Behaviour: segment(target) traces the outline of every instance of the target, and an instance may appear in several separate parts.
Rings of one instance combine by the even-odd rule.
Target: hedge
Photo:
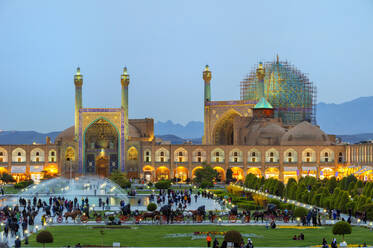
[[[14,187],[14,188],[18,189],[22,189],[28,187],[28,186],[33,184],[34,183],[33,180],[26,180],[28,181],[23,181],[15,184]]]

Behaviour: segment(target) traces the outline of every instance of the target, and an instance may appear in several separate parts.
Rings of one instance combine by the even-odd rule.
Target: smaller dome
[[[331,145],[332,142],[331,142],[326,134],[317,126],[315,126],[310,123],[306,121],[303,121],[292,128],[282,137],[281,141],[281,145]]]
[[[283,129],[280,125],[273,123],[269,123],[263,127],[259,129],[259,136],[258,136],[256,144],[259,145],[279,145],[282,137],[286,132],[284,128]]]
[[[68,128],[61,132],[55,139],[55,141],[57,141],[61,140],[63,142],[69,142],[74,140],[74,132],[75,126],[72,126]]]

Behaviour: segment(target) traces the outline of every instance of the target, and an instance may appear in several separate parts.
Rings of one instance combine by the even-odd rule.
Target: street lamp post
[[[70,169],[70,182],[72,179],[72,161],[69,161]]]

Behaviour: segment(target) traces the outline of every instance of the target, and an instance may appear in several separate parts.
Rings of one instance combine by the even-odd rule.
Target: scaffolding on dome
[[[316,125],[316,101],[317,91],[313,83],[309,81],[308,77],[286,61],[279,61],[277,57],[277,61],[264,63],[263,66],[265,70],[264,85],[264,95],[268,101],[275,109],[275,117],[280,117],[285,125],[294,125],[303,121],[308,121]],[[256,68],[259,68],[257,63],[251,72],[240,84],[241,96],[241,100],[246,100],[259,101],[258,96],[258,81],[256,75]]]

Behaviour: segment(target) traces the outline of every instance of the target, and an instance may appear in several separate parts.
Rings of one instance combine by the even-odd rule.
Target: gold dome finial
[[[77,67],[77,70],[76,75],[80,75],[80,67]]]
[[[128,75],[127,68],[128,67],[124,67],[123,70],[123,75]]]
[[[211,80],[211,70],[210,72],[209,67],[210,66],[206,65],[204,70],[203,73],[203,80],[206,82],[210,82]]]

